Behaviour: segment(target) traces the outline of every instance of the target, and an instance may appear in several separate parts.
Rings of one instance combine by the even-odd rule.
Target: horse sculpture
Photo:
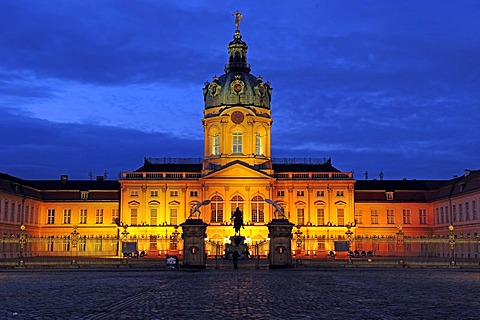
[[[232,213],[231,220],[233,219],[234,223],[234,227],[235,233],[236,234],[240,235],[240,229],[243,228],[244,228],[243,218],[243,214],[240,210],[238,206],[233,214]]]

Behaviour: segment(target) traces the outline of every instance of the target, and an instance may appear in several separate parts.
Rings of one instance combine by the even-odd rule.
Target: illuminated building
[[[178,253],[176,227],[186,220],[197,203],[209,199],[209,204],[200,208],[202,219],[208,223],[207,234],[209,243],[224,245],[234,233],[230,218],[237,206],[244,214],[245,228],[240,231],[249,244],[263,243],[268,237],[267,223],[274,218],[274,207],[266,203],[266,199],[273,200],[282,207],[288,219],[296,225],[293,247],[299,256],[325,257],[334,247],[335,241],[349,241],[352,250],[365,251],[378,255],[398,255],[406,252],[442,255],[450,254],[448,248],[436,242],[449,236],[449,226],[453,225],[459,238],[477,239],[476,247],[470,242],[461,249],[465,257],[478,257],[478,235],[479,229],[478,204],[480,197],[480,171],[466,171],[464,176],[450,180],[354,180],[353,172],[343,172],[332,166],[330,159],[273,159],[271,153],[271,105],[272,89],[269,82],[251,74],[247,58],[247,46],[237,28],[228,48],[228,60],[224,74],[206,83],[203,90],[205,104],[202,122],[204,130],[204,154],[202,159],[145,159],[143,166],[133,172],[123,172],[119,181],[95,180],[73,181],[64,176],[58,181],[41,181],[23,180],[4,174],[0,175],[0,233],[3,237],[0,259],[18,256],[18,235],[21,224],[27,228],[26,255],[77,255],[118,256],[121,241],[133,241],[150,256],[164,255],[170,251]],[[428,242],[410,240],[426,238]]]

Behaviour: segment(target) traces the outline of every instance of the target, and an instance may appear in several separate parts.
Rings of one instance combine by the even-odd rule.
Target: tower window
[[[255,138],[255,154],[258,155],[262,155],[263,153],[262,146],[262,142],[260,133],[257,132]]]
[[[217,133],[214,133],[212,139],[212,155],[220,155],[220,135],[217,131]]]
[[[242,153],[242,142],[243,138],[242,133],[238,132],[234,132],[236,133],[233,133],[233,152],[234,154],[238,154]]]

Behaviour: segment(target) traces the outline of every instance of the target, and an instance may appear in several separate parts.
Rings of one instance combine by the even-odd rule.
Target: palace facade
[[[228,45],[228,59],[224,74],[204,84],[203,93],[205,103],[202,122],[204,130],[204,153],[202,159],[159,159],[145,158],[142,166],[133,172],[123,172],[119,181],[106,180],[99,176],[96,180],[69,180],[65,174],[58,180],[26,180],[0,173],[0,258],[52,255],[121,256],[121,242],[137,242],[139,250],[156,257],[171,253],[181,254],[180,224],[190,216],[194,207],[206,200],[210,202],[200,207],[201,217],[208,224],[206,241],[217,246],[226,244],[234,233],[230,217],[237,207],[244,213],[245,226],[241,233],[249,244],[258,245],[268,242],[267,223],[280,215],[267,200],[272,200],[282,208],[287,219],[295,224],[292,247],[296,255],[325,258],[338,241],[347,241],[352,251],[369,252],[374,255],[390,256],[412,254],[474,258],[479,256],[478,236],[480,228],[477,205],[480,200],[480,171],[465,170],[464,175],[448,180],[355,180],[352,172],[341,171],[332,165],[331,159],[273,159],[271,153],[271,129],[273,121],[271,110],[272,89],[270,83],[250,73],[247,55],[248,47],[237,27],[233,39]],[[452,243],[457,245],[453,253]]]

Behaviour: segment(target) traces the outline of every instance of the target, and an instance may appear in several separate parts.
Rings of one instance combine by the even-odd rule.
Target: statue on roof
[[[239,30],[239,26],[240,20],[241,22],[243,18],[242,13],[240,13],[237,9],[236,13],[230,15],[235,16],[235,25],[237,30]]]

